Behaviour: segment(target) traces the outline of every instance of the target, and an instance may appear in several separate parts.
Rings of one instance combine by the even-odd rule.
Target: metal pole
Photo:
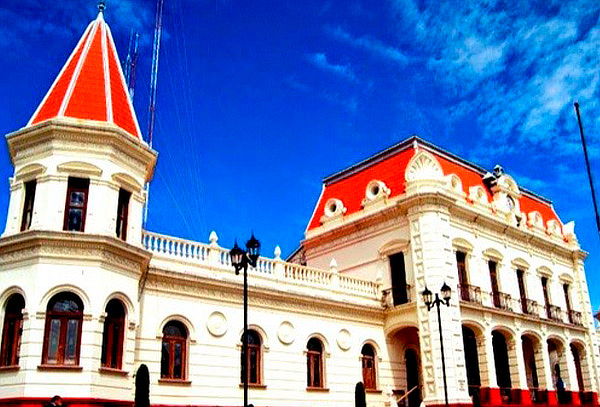
[[[441,318],[440,307],[440,303],[442,302],[439,298],[438,294],[436,293],[435,303],[437,308],[438,323],[440,343],[441,347],[442,365],[444,389],[445,401],[445,406],[448,407],[448,401],[447,380],[446,376],[445,355],[443,341],[442,329]]]
[[[579,105],[576,101],[574,105],[576,112],[581,139],[583,148],[586,166],[588,176],[590,185],[593,203],[594,209],[595,211],[596,223],[599,234],[600,232],[600,218],[597,203],[594,185],[588,154],[586,141],[585,140],[584,132],[580,114]]]
[[[243,336],[244,368],[243,386],[244,388],[244,403],[243,407],[248,407],[248,386],[249,366],[248,359],[249,361],[248,348],[248,294],[247,271],[247,264],[244,268],[244,290],[243,294],[244,306],[244,327]]]

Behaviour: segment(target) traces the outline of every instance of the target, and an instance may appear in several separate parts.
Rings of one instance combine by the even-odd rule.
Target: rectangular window
[[[75,178],[69,176],[66,201],[65,214],[63,230],[72,231],[78,231],[83,232],[85,227],[85,223],[89,190],[89,179]]]
[[[550,309],[550,302],[548,290],[548,278],[546,277],[542,277],[541,280],[543,290],[544,302],[546,310],[547,315],[550,319],[551,314]]]
[[[457,250],[456,254],[457,270],[459,279],[461,299],[465,301],[471,301],[469,290],[469,285],[466,266],[466,253]]]
[[[19,230],[23,231],[28,230],[31,226],[35,196],[36,188],[36,182],[37,181],[33,180],[25,183],[25,197],[22,216],[21,229]]]
[[[391,272],[392,292],[394,305],[398,305],[408,303],[409,299],[406,278],[406,272],[405,267],[404,254],[401,252],[389,256],[390,268]]]
[[[567,312],[571,313],[569,312],[572,310],[571,305],[569,293],[569,284],[565,284],[564,283],[563,288],[565,299],[565,303]]]
[[[524,271],[520,269],[517,269],[516,271],[518,282],[521,306],[522,306],[522,310],[524,313],[528,313],[527,301],[527,297],[525,288],[524,275]]]
[[[123,189],[120,189],[119,194],[117,213],[116,224],[116,236],[123,240],[127,240],[128,211],[128,210],[131,193]]]
[[[490,260],[488,262],[491,284],[493,303],[495,307],[500,308],[501,305],[500,300],[500,295],[498,286],[497,271],[497,262]]]

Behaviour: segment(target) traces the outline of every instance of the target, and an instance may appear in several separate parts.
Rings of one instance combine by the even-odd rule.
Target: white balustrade
[[[298,285],[316,287],[329,290],[338,290],[344,293],[369,297],[373,299],[378,299],[380,283],[361,279],[339,273],[339,284],[332,285],[334,272],[290,263],[283,262],[279,259],[260,257],[255,268],[250,268],[250,272],[272,279],[281,278],[275,275],[276,265],[283,266],[283,280]],[[232,268],[229,250],[215,245],[206,244],[145,231],[142,235],[142,243],[144,248],[160,257],[164,256],[170,259],[180,260],[209,266],[209,252],[213,258],[212,262],[217,262],[216,266],[226,269]]]

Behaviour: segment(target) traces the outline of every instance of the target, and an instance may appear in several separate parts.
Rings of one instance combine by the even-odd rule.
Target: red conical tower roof
[[[97,18],[89,24],[83,35],[48,92],[27,125],[32,125],[49,119],[62,117],[107,122],[115,125],[141,140],[141,134],[138,122],[131,102],[110,29],[102,17],[104,13],[100,12]]]

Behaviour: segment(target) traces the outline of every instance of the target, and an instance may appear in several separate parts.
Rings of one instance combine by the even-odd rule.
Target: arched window
[[[44,340],[44,348],[42,362],[44,364],[61,365],[79,365],[79,359],[83,313],[83,304],[80,298],[75,294],[68,292],[63,292],[52,297],[48,304],[46,316],[46,320]]]
[[[125,309],[122,302],[116,299],[112,299],[108,303],[105,311],[107,315],[104,322],[103,339],[102,347],[101,364],[104,368],[121,369],[122,365],[123,346],[125,326]]]
[[[2,335],[2,341],[0,355],[0,366],[6,367],[9,366],[17,366],[19,359],[19,352],[22,329],[23,319],[22,311],[25,305],[23,297],[19,294],[13,294],[7,300],[5,308],[5,314]]]
[[[163,329],[161,368],[161,379],[184,380],[186,376],[187,343],[188,333],[186,328],[180,321],[169,321]]]
[[[376,355],[373,346],[369,344],[365,344],[361,350],[362,370],[362,374],[364,386],[366,390],[372,390],[376,389],[376,366],[375,357]]]
[[[262,346],[260,334],[253,330],[248,330],[248,355],[244,355],[243,340],[243,335],[242,338],[241,367],[241,381],[244,382],[244,377],[247,371],[247,376],[248,384],[261,384],[261,344]]]
[[[323,371],[324,373],[323,364],[323,344],[318,338],[311,338],[307,344],[307,387],[312,388],[324,388]]]

